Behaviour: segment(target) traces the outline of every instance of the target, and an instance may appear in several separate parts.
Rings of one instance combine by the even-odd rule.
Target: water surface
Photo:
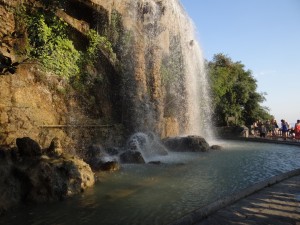
[[[233,193],[272,176],[295,169],[300,168],[300,148],[295,146],[245,142],[227,142],[222,144],[225,150],[206,153],[171,153],[165,157],[159,158],[163,163],[159,165],[123,165],[119,172],[107,174],[98,174],[100,181],[94,187],[89,189],[79,196],[57,203],[23,207],[10,213],[4,217],[0,218],[0,224],[62,225],[85,224],[121,225],[150,224],[166,224],[194,210],[212,202],[217,199]]]

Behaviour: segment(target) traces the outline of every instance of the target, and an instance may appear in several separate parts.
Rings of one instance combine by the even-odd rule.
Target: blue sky
[[[252,71],[252,75],[256,78],[258,87],[258,92],[267,92],[266,101],[262,104],[270,108],[270,112],[277,120],[286,119],[289,123],[293,123],[300,118],[300,0],[180,0],[184,8],[192,19],[194,23],[198,34],[198,38],[206,59],[211,60],[214,54],[222,53],[228,56],[234,61],[240,61],[246,68]]]

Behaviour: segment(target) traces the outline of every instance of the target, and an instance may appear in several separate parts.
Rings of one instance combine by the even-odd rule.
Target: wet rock
[[[54,138],[53,138],[49,147],[47,150],[47,155],[52,156],[61,156],[63,152],[63,151],[60,140],[56,137]]]
[[[161,163],[161,161],[151,161],[147,164],[160,165]]]
[[[100,145],[93,144],[93,145],[88,146],[87,152],[86,153],[86,157],[91,158],[101,158],[99,157],[103,156],[104,152],[103,147]]]
[[[82,160],[74,156],[65,154],[58,155],[57,153],[54,157],[43,155],[36,157],[41,154],[41,150],[38,144],[34,141],[28,138],[20,138],[17,140],[18,148],[18,153],[22,156],[21,160],[16,160],[18,156],[14,156],[16,152],[14,148],[0,148],[0,213],[23,202],[44,202],[60,200],[79,193],[88,187],[92,186],[95,181],[94,174],[89,165]],[[59,147],[59,145],[54,143],[54,147]]]
[[[121,163],[134,164],[144,164],[145,162],[144,158],[143,158],[141,153],[137,151],[133,151],[129,150],[130,151],[126,151],[120,155],[120,161]]]
[[[61,200],[67,197],[81,192],[88,187],[92,186],[94,183],[94,175],[89,165],[84,162],[78,158],[71,156],[65,156],[63,157],[39,161],[36,165],[27,169],[26,173],[30,180],[30,186],[31,184],[30,192],[28,193],[26,201],[41,202],[51,201],[56,200]]]
[[[118,171],[120,168],[120,164],[118,162],[114,161],[111,161],[103,163],[100,167],[100,170],[105,171],[113,172],[114,171]]]
[[[90,165],[93,170],[97,170],[98,169],[98,165],[101,160],[101,159],[104,155],[102,147],[99,145],[90,145],[87,150],[84,158],[86,162]]]
[[[168,155],[168,151],[155,134],[150,132],[151,133],[144,133],[140,132],[133,134],[129,139],[126,146],[126,150],[137,151],[142,152],[144,157],[148,158],[149,157],[157,156],[158,155],[163,156]]]
[[[210,146],[210,149],[213,150],[221,150],[224,148],[222,146],[218,145],[214,145]]]
[[[171,151],[190,152],[205,152],[209,151],[209,145],[203,137],[199,136],[188,136],[184,137],[178,137],[168,138],[163,140],[163,144]]]
[[[5,160],[6,158],[6,149],[5,148],[0,146],[0,160]]]
[[[249,135],[249,128],[245,126],[227,126],[225,127],[221,127],[217,128],[217,135],[220,137],[229,138],[244,137],[248,137]]]
[[[127,149],[129,150],[136,151],[140,150],[145,149],[150,145],[149,142],[149,138],[147,134],[139,132],[132,135],[129,139],[127,143]]]
[[[91,167],[94,171],[103,170],[108,170],[112,171],[114,170],[118,170],[116,165],[112,165],[115,163],[116,163],[113,157],[108,154],[107,153],[102,146],[98,145],[93,145],[89,146],[85,156],[85,160]],[[113,168],[114,166],[115,168],[115,169]],[[111,169],[110,167],[111,165]]]
[[[162,144],[158,144],[156,145],[152,145],[151,148],[152,148],[154,153],[161,156],[165,156],[168,155],[168,152],[166,148]]]
[[[0,162],[0,215],[7,211],[9,209],[15,206],[21,202],[24,191],[24,188],[22,188],[21,181],[14,176],[13,175],[13,166],[9,163],[8,162],[4,160]]]
[[[113,156],[118,155],[120,151],[120,149],[116,147],[111,147],[106,149],[105,148],[105,152],[110,155]]]
[[[32,138],[26,137],[22,137],[24,138],[17,138],[16,140],[16,144],[18,148],[18,151],[21,157],[32,157],[41,156],[42,152],[42,150],[38,143],[31,139]]]

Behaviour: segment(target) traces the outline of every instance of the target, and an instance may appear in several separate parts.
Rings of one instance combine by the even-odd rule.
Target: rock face
[[[248,137],[249,135],[249,128],[245,126],[229,126],[225,127],[221,127],[217,128],[217,136],[221,137],[222,138],[231,138],[244,137]]]
[[[163,1],[155,0],[143,1],[125,0],[121,1],[113,0],[72,0],[65,8],[57,10],[56,14],[77,31],[71,34],[73,41],[80,50],[86,48],[82,43],[86,38],[84,33],[90,28],[96,28],[100,35],[107,37],[118,60],[118,63],[112,61],[101,49],[99,58],[91,70],[95,79],[91,81],[92,85],[88,92],[90,99],[82,99],[82,93],[74,91],[67,80],[49,72],[45,72],[36,64],[20,65],[14,75],[0,77],[1,90],[0,95],[0,144],[13,145],[16,137],[29,136],[38,141],[44,149],[54,137],[65,140],[62,147],[82,147],[83,143],[104,143],[119,146],[121,141],[116,144],[116,136],[124,136],[130,133],[151,131],[155,132],[160,138],[187,133],[189,121],[187,117],[186,96],[188,89],[185,74],[183,51],[192,48],[182,36],[180,21],[189,19],[184,17],[178,17],[177,12],[183,10],[178,1]],[[0,37],[9,35],[18,30],[17,19],[13,13],[14,9],[18,4],[31,2],[33,7],[44,1],[14,0],[0,0],[0,32]],[[98,124],[103,121],[109,121],[114,125],[121,125],[125,129],[121,131],[115,126],[100,128],[83,129],[82,126],[67,126],[72,125]],[[7,54],[15,61],[23,57],[17,54],[12,47],[8,51],[0,46],[0,53]],[[17,48],[22,45],[17,42],[8,44]]]
[[[143,158],[141,153],[137,151],[127,150],[129,151],[126,151],[120,155],[120,161],[121,163],[130,164],[144,164],[145,162],[144,158]]]
[[[18,66],[15,74],[0,76],[0,145],[14,146],[16,138],[20,137],[29,136],[36,140],[43,148],[47,147],[52,139],[55,137],[65,141],[62,144],[64,149],[78,149],[83,147],[86,141],[88,143],[98,142],[115,145],[119,145],[118,140],[122,141],[123,131],[118,118],[119,116],[117,104],[119,86],[116,72],[114,67],[103,55],[100,63],[95,66],[95,74],[101,74],[106,81],[104,85],[96,84],[88,90],[96,104],[87,106],[85,103],[92,99],[82,99],[77,91],[73,89],[68,81],[50,72],[46,72],[36,63],[22,64]],[[26,56],[18,55],[15,49],[22,49],[24,44],[24,39],[21,38],[17,40],[13,39],[3,40],[4,37],[9,37],[15,32],[23,34],[24,30],[18,26],[16,15],[14,14],[15,8],[20,7],[21,4],[26,4],[31,1],[23,0],[0,0],[0,53],[11,58],[13,62],[21,62]],[[111,121],[117,126],[84,128],[79,125],[86,125],[90,124],[102,125],[99,121]],[[80,5],[80,1],[75,1],[76,6]],[[38,1],[32,1],[35,5],[39,5]],[[79,34],[79,39],[83,39],[83,34]],[[99,92],[100,89],[104,91]]]
[[[209,151],[209,145],[203,137],[197,136],[188,136],[184,137],[180,137],[168,138],[163,140],[164,145],[171,151],[190,152],[205,152]]]
[[[62,153],[60,156],[51,154],[47,155],[43,155],[40,147],[35,141],[27,137],[18,139],[17,142],[18,148],[0,148],[0,213],[14,206],[23,202],[44,202],[60,200],[72,195],[77,194],[83,191],[88,187],[94,186],[94,175],[88,164],[87,164],[77,157]],[[47,152],[48,148],[44,151]]]
[[[118,154],[118,150],[116,149],[109,149],[107,152],[102,146],[98,145],[92,145],[90,146],[89,146],[84,157],[84,159],[91,167],[94,171],[100,171],[98,170],[107,171],[116,171],[120,169],[120,166],[116,159],[116,158]]]

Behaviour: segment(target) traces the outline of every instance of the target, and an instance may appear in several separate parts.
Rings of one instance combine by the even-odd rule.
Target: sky
[[[270,108],[270,113],[278,120],[285,119],[290,123],[295,123],[297,119],[300,119],[300,0],[179,0],[193,21],[197,31],[199,41],[203,51],[204,56],[207,60],[211,60],[215,54],[222,53],[228,56],[235,62],[239,61],[245,65],[246,70],[251,70],[253,77],[257,80],[258,90],[259,94],[263,92],[267,93],[266,100],[262,105]]]

